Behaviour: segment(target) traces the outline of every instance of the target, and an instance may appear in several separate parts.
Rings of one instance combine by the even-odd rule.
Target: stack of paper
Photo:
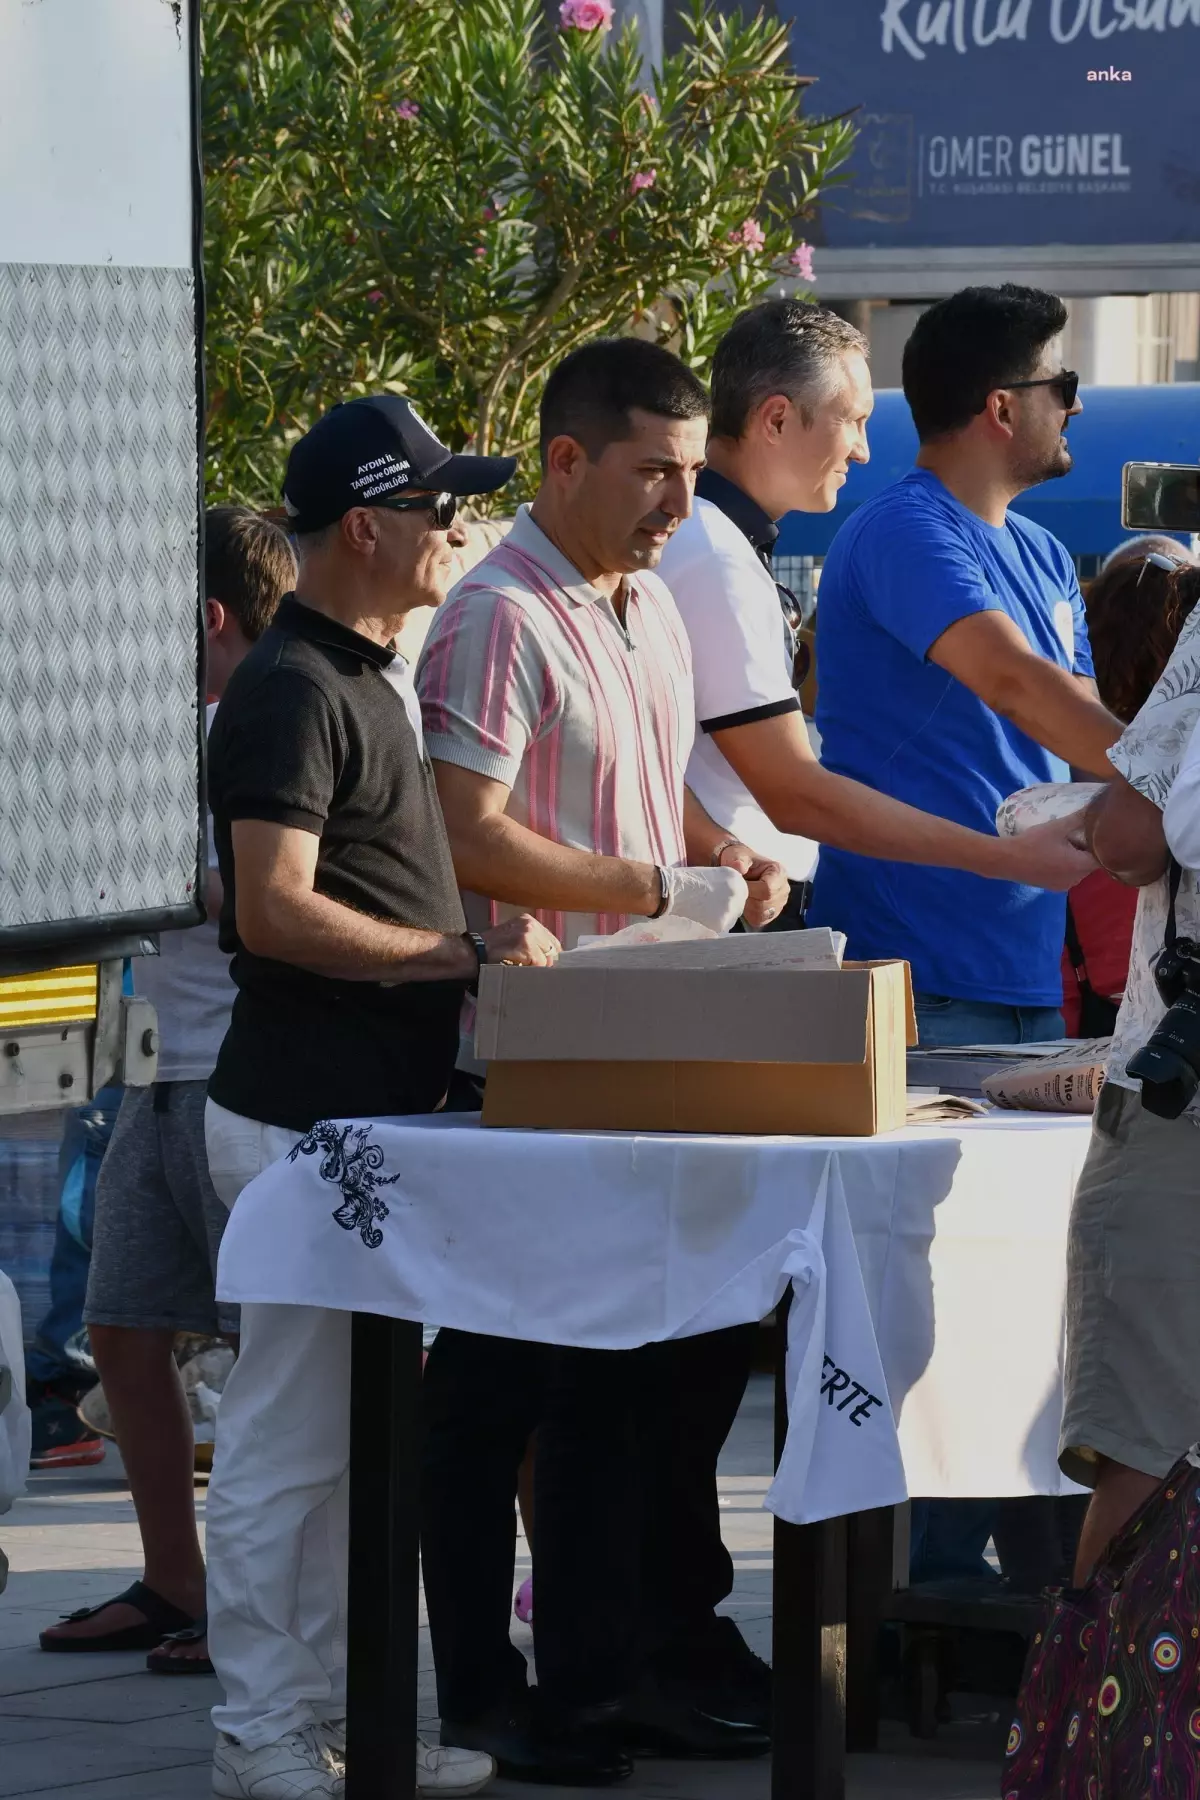
[[[834,970],[841,969],[846,945],[845,935],[825,928],[775,933],[743,933],[653,942],[637,942],[638,926],[606,938],[595,938],[560,956],[556,967],[661,968],[690,971],[804,968],[812,970]]]
[[[910,1088],[906,1094],[906,1124],[956,1123],[967,1119],[987,1117],[988,1107],[966,1097],[944,1094],[936,1090]]]

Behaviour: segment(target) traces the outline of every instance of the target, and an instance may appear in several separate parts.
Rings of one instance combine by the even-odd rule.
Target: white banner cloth
[[[789,1435],[768,1505],[797,1524],[919,1496],[988,1496],[1075,1492],[1056,1467],[1061,1398],[1066,1233],[1072,1194],[1088,1143],[1087,1120],[1004,1116],[947,1127],[917,1127],[871,1139],[759,1138],[483,1130],[469,1115],[320,1125],[241,1193],[221,1246],[218,1291],[222,1300],[364,1310],[492,1335],[617,1350],[764,1318],[794,1282],[788,1353]]]

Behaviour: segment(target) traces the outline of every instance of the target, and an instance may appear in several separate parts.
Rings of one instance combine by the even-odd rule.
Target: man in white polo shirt
[[[417,675],[427,738],[460,885],[499,913],[526,907],[565,944],[670,910],[727,930],[741,913],[752,926],[774,917],[787,895],[783,869],[711,819],[683,782],[695,728],[688,643],[669,593],[652,570],[690,504],[707,437],[707,395],[691,373],[667,350],[634,338],[585,345],[552,372],[542,401],[542,485],[505,540],[461,582],[433,624]],[[579,1784],[611,1781],[628,1772],[626,1748],[703,1755],[760,1754],[769,1747],[765,1729],[713,1701],[692,1678],[697,1638],[716,1640],[718,1661],[753,1662],[739,1636],[712,1611],[732,1586],[732,1567],[721,1541],[715,1486],[716,1457],[744,1389],[747,1333],[723,1333],[619,1356],[564,1351],[444,1330],[431,1349],[425,1384],[427,1447],[423,1555],[444,1742],[488,1751],[510,1778]],[[537,1708],[527,1691],[524,1659],[509,1641],[516,1471],[533,1430],[538,1429],[536,1519]],[[631,1533],[624,1502],[642,1519],[642,1579],[617,1573]]]
[[[698,731],[687,782],[715,820],[784,863],[793,882],[793,901],[783,922],[796,924],[796,887],[810,878],[819,844],[894,861],[936,865],[1036,886],[1066,888],[1090,868],[1056,825],[1004,840],[924,812],[822,767],[812,750],[793,679],[797,646],[786,597],[773,580],[771,558],[781,516],[790,511],[827,512],[833,508],[851,462],[868,461],[866,429],[873,402],[866,341],[854,327],[829,310],[785,298],[767,301],[740,315],[718,345],[712,371],[712,427],[692,515],[669,540],[659,566],[683,618],[691,642]]]

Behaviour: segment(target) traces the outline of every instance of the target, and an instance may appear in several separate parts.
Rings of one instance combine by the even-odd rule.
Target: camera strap
[[[1164,939],[1164,947],[1167,952],[1174,951],[1177,940],[1176,903],[1182,875],[1181,865],[1172,857],[1169,866],[1169,904]]]

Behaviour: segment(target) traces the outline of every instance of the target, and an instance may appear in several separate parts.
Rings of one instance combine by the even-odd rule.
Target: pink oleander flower
[[[745,220],[741,226],[730,232],[729,237],[730,241],[756,253],[763,249],[765,242],[765,233],[756,219],[750,217]]]
[[[395,111],[399,119],[406,121],[411,121],[419,117],[420,107],[415,101],[406,98],[395,105]]]
[[[367,298],[368,302],[373,305],[378,305],[383,301],[384,297],[383,291],[377,288],[368,291]]]
[[[630,183],[630,191],[634,193],[651,188],[656,184],[656,170],[646,170],[633,173]]]
[[[656,98],[653,94],[643,91],[639,96],[639,103],[641,107],[646,114],[651,115],[655,112],[657,104]]]
[[[485,246],[479,245],[474,248],[473,252],[474,258],[482,258],[486,256],[487,251]]]
[[[813,268],[813,250],[809,244],[802,242],[794,247],[787,260],[791,266],[803,280],[812,282],[815,278]]]
[[[493,222],[497,217],[497,211],[492,205],[485,205],[482,212],[482,217],[485,222]]]
[[[571,28],[586,32],[601,30],[607,31],[613,23],[614,11],[612,0],[562,0],[559,11],[560,24],[564,29]]]

